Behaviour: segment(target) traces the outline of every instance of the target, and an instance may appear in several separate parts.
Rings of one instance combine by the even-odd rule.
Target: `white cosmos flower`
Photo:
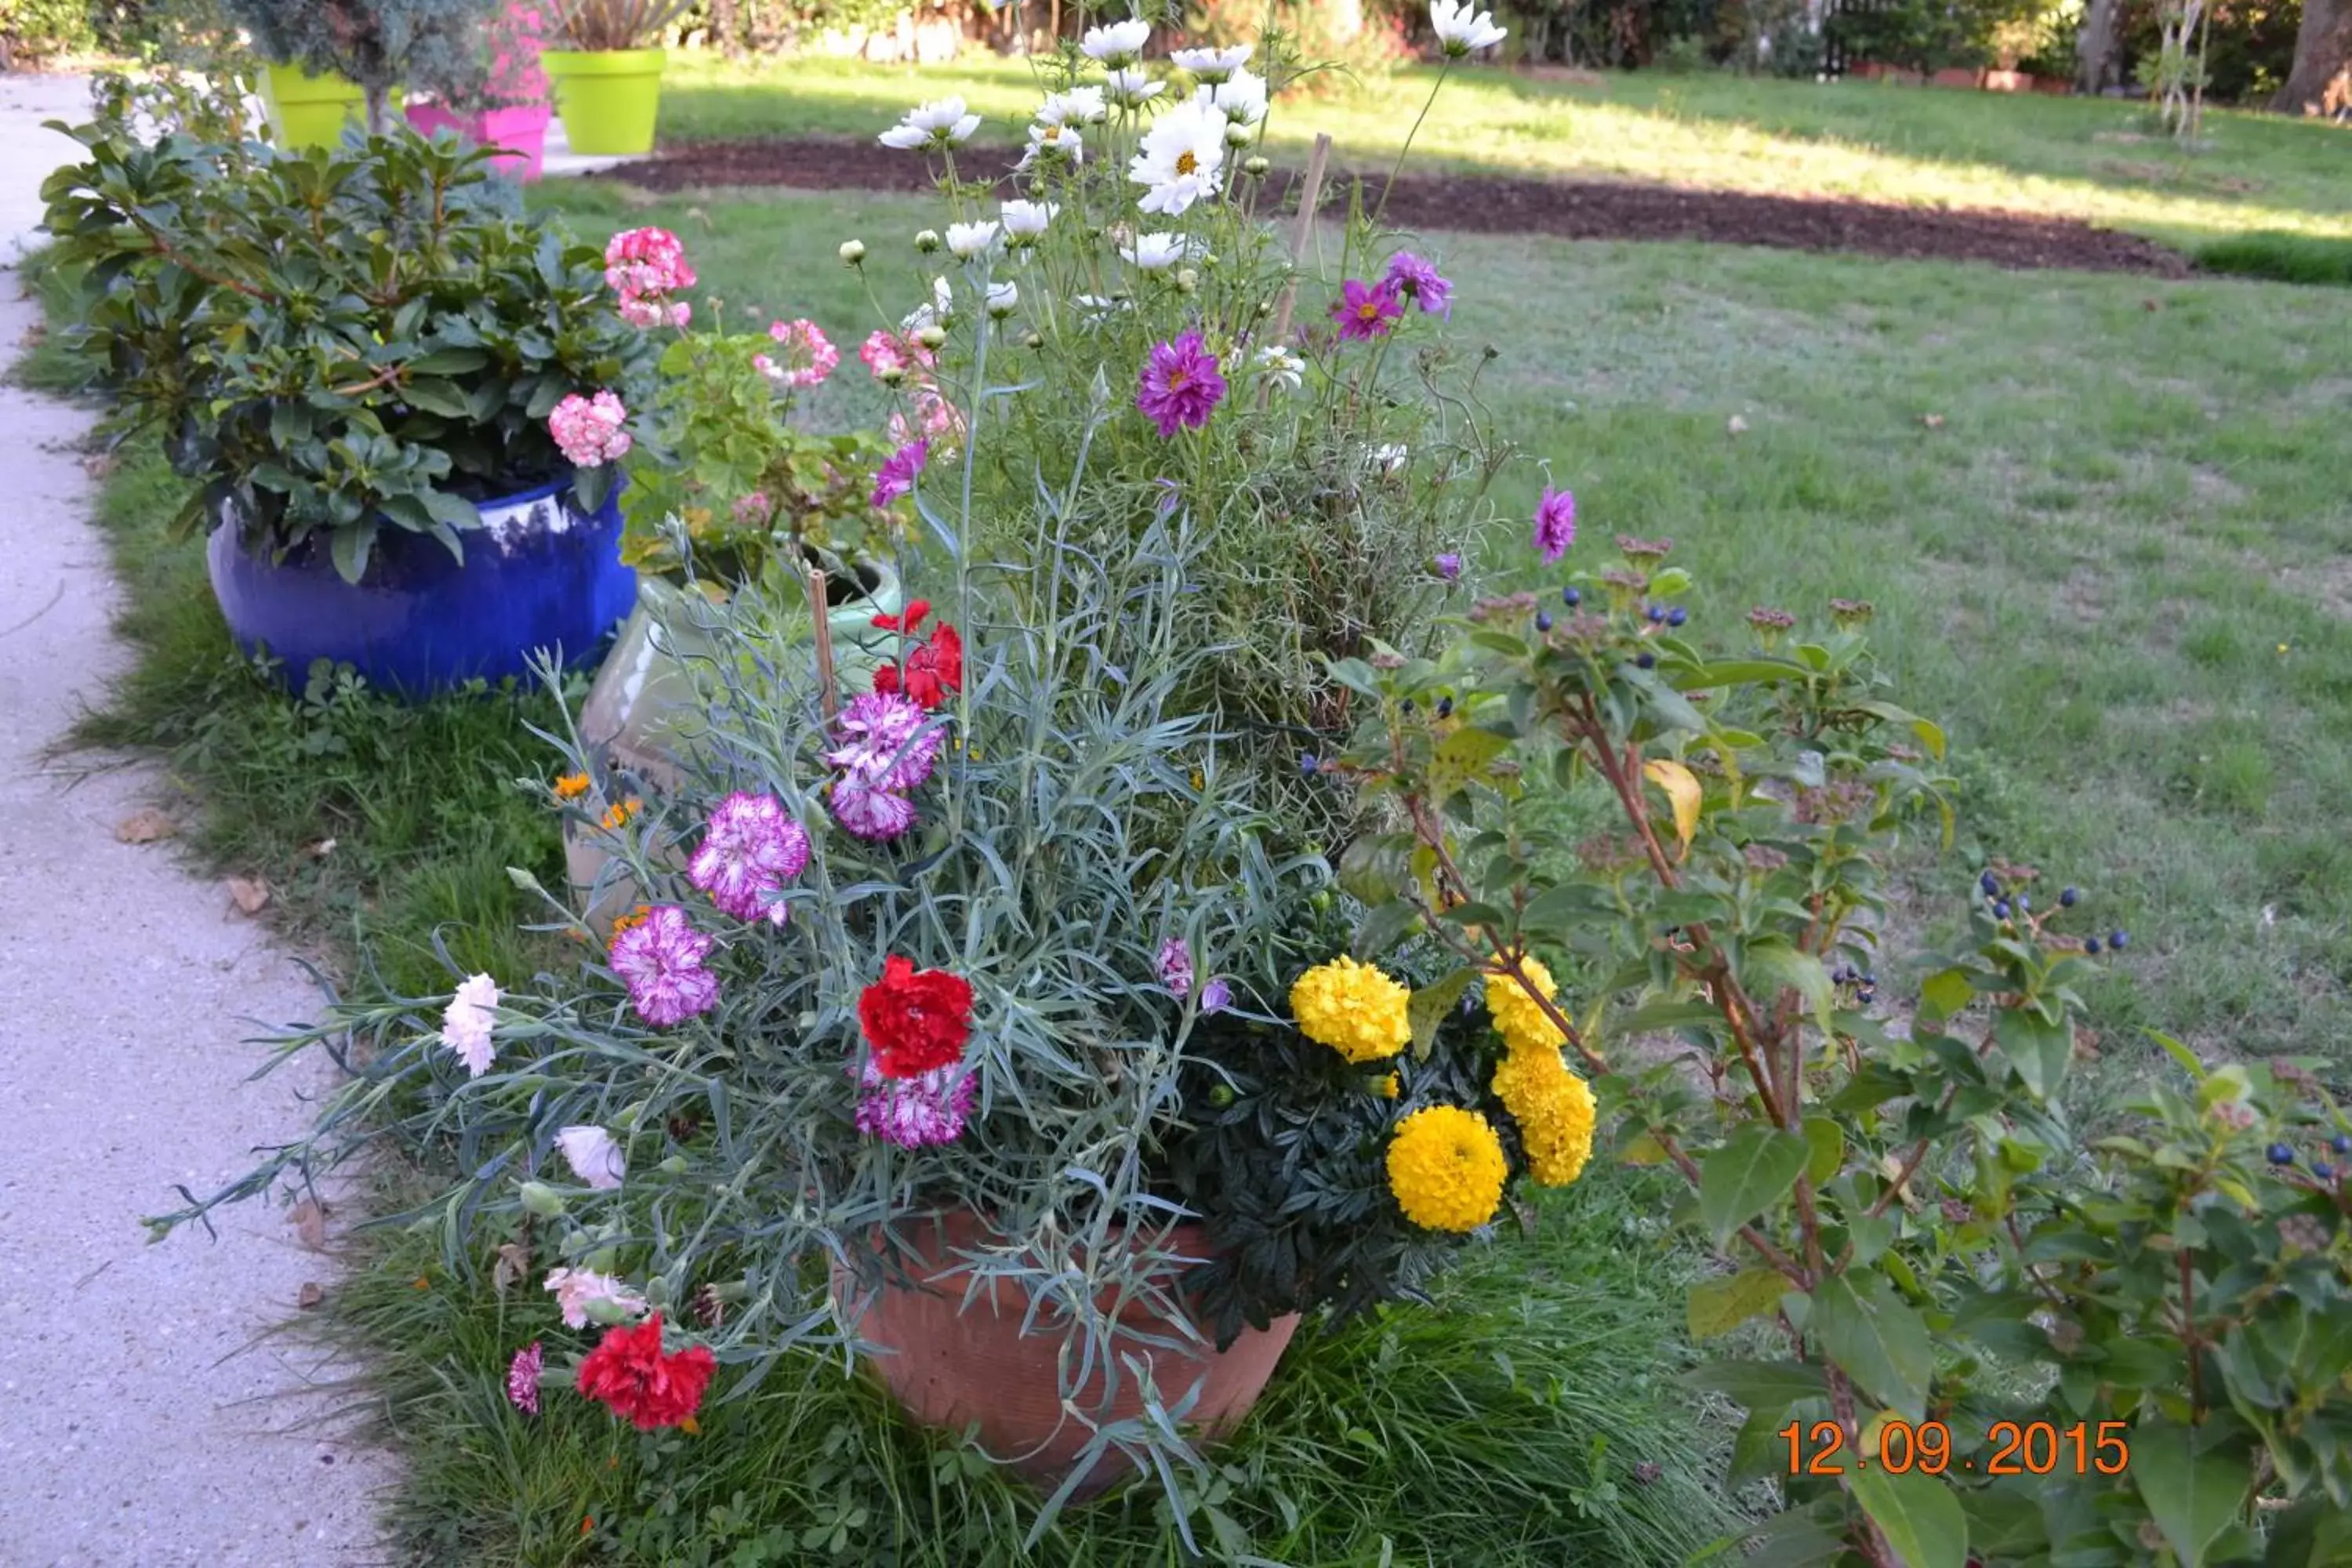
[[[1150,187],[1139,201],[1140,210],[1179,216],[1196,201],[1215,193],[1225,153],[1225,119],[1221,112],[1196,98],[1172,106],[1153,121],[1129,167],[1129,180]]]
[[[1033,124],[1029,131],[1027,150],[1015,168],[1024,171],[1040,160],[1066,159],[1074,164],[1083,161],[1083,139],[1079,131],[1069,125]]]
[[[1175,233],[1161,231],[1139,235],[1131,244],[1119,247],[1119,254],[1132,265],[1144,271],[1154,272],[1165,269],[1190,257],[1194,252],[1194,242]]]
[[[981,116],[966,112],[964,100],[959,97],[950,97],[922,103],[907,114],[898,124],[877,137],[882,145],[902,150],[913,150],[933,145],[949,146],[964,142],[981,124]]]
[[[999,225],[994,222],[951,223],[946,232],[946,244],[950,252],[959,259],[969,261],[989,253],[999,233]]]
[[[985,302],[987,310],[993,319],[1002,320],[1011,315],[1018,307],[1018,289],[1015,281],[1007,280],[992,283],[989,287]]]
[[[1370,456],[1384,474],[1393,474],[1404,468],[1409,457],[1409,449],[1405,444],[1382,444],[1372,448]]]
[[[1254,362],[1257,372],[1284,391],[1294,394],[1302,388],[1306,362],[1287,346],[1280,343],[1265,345],[1256,351]]]
[[[1461,59],[1475,50],[1489,47],[1505,40],[1507,30],[1495,24],[1490,12],[1472,12],[1470,0],[1431,0],[1431,24],[1448,58]]]
[[[604,1127],[593,1125],[577,1125],[562,1128],[556,1135],[556,1144],[577,1178],[593,1189],[612,1190],[621,1187],[625,1172],[625,1158],[622,1147]]]
[[[1166,83],[1154,79],[1139,68],[1121,68],[1108,72],[1105,88],[1110,101],[1125,107],[1137,107],[1166,89]]]
[[[1105,89],[1097,86],[1084,86],[1049,95],[1035,113],[1037,122],[1051,125],[1100,123],[1108,118]]]
[[[1242,146],[1255,139],[1262,131],[1268,109],[1268,90],[1265,79],[1244,68],[1218,86],[1200,89],[1227,120],[1227,142]]]
[[[1137,18],[1087,29],[1081,41],[1081,48],[1086,55],[1108,67],[1118,68],[1135,64],[1150,38],[1150,24]]]
[[[923,328],[943,324],[952,320],[954,315],[952,289],[945,277],[935,277],[932,281],[933,303],[919,306],[902,320],[901,331],[910,335]]]
[[[1059,210],[1058,205],[1027,200],[1007,200],[1001,205],[1001,219],[1003,231],[1009,243],[1017,246],[1031,243],[1043,235]]]
[[[1253,54],[1254,45],[1244,44],[1226,47],[1191,47],[1172,51],[1171,58],[1177,67],[1192,73],[1202,82],[1213,84],[1222,82],[1246,65]]]
[[[499,993],[493,978],[485,973],[469,977],[456,991],[445,1012],[440,1037],[442,1044],[461,1060],[470,1078],[478,1078],[489,1068],[494,1057],[493,1030]]]

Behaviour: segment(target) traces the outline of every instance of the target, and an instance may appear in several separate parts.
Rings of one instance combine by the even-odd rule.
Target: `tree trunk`
[[[2117,0],[2088,0],[2078,36],[2076,89],[2082,93],[2096,96],[2116,81]]]
[[[2315,114],[2352,107],[2352,0],[2305,0],[2290,76],[2270,105],[2273,110],[2284,113]]]
[[[731,57],[740,51],[742,43],[736,0],[710,0],[709,44],[718,53]]]

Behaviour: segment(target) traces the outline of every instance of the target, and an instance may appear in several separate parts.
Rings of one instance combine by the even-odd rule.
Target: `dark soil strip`
[[[1576,239],[1687,241],[1859,253],[1902,258],[1975,261],[2014,269],[2061,268],[2179,278],[2191,270],[2188,258],[2147,239],[2077,222],[1983,210],[1931,209],[1831,198],[1808,198],[1597,182],[1563,182],[1507,176],[1418,174],[1399,178],[1383,215],[1389,223],[1407,229],[1547,235]],[[864,141],[839,139],[772,139],[700,143],[674,148],[654,162],[625,165],[603,175],[661,193],[733,184],[919,193],[932,188],[927,160]],[[1010,171],[1011,151],[973,148],[959,161],[966,177],[995,177]],[[1382,178],[1364,179],[1366,206],[1379,204]],[[1277,195],[1288,174],[1275,175]]]

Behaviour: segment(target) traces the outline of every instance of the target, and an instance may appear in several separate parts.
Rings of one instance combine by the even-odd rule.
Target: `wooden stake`
[[[1296,269],[1307,253],[1313,237],[1318,207],[1333,143],[1328,133],[1317,133],[1299,190],[1299,209],[1291,247],[1292,262]],[[1284,293],[1276,314],[1272,341],[1279,342],[1287,338],[1292,324],[1297,284],[1295,276]]]

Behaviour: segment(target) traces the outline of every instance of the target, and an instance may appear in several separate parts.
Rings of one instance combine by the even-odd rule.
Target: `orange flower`
[[[622,802],[608,807],[602,819],[604,828],[616,830],[622,827],[643,808],[641,798],[631,796]]]
[[[592,780],[585,772],[575,772],[560,776],[553,784],[553,791],[559,799],[567,801],[576,799],[587,794],[592,787]]]
[[[616,937],[643,923],[650,917],[651,906],[641,903],[629,912],[614,917],[611,928],[611,935]]]

